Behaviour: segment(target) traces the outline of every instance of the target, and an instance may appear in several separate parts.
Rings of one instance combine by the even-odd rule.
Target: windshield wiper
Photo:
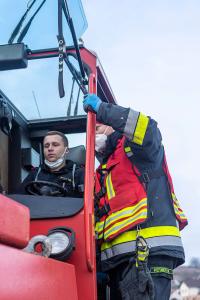
[[[25,12],[21,18],[19,22],[13,31],[10,38],[9,37],[8,44],[12,44],[14,40],[18,34],[27,16],[29,11],[31,10],[33,6],[36,2],[38,0],[33,0],[30,4],[30,0],[28,3],[27,8]],[[43,0],[42,2],[37,9],[30,19],[28,23],[26,25],[22,30],[19,37],[18,38],[17,42],[19,43],[22,42],[22,41],[29,29],[32,22],[35,17],[46,1],[47,0]]]
[[[82,60],[80,54],[79,46],[78,44],[76,35],[72,18],[71,18],[66,0],[64,0],[63,3],[63,11],[65,15],[67,22],[71,32],[72,37],[76,52],[79,65],[80,70],[82,77],[82,79],[84,84],[87,84],[87,79],[85,77],[85,69],[84,71]]]
[[[58,0],[58,34],[57,39],[58,37],[59,51],[59,70],[58,85],[60,98],[63,98],[65,95],[63,79],[63,66],[64,60],[67,65],[78,85],[84,94],[88,94],[86,87],[84,86],[88,83],[80,54],[79,46],[77,40],[76,34],[74,28],[73,22],[71,17],[70,16],[68,6],[66,0]],[[76,53],[76,55],[80,70],[80,72],[78,72],[74,66],[70,62],[68,58],[68,56],[73,54],[66,54],[65,50],[66,46],[65,41],[63,34],[63,30],[62,13],[64,12],[65,17],[71,33]]]
[[[59,68],[58,85],[60,98],[64,97],[65,95],[63,79],[63,66],[64,62],[65,62],[71,73],[74,79],[77,83],[80,89],[85,96],[88,92],[86,86],[88,83],[86,76],[86,72],[88,76],[88,70],[82,61],[80,53],[79,45],[77,39],[76,33],[74,27],[73,21],[70,15],[67,0],[58,0],[58,37],[57,35],[59,45],[58,49],[59,63]],[[28,13],[33,7],[37,0],[33,0],[28,2],[27,8],[13,32],[8,42],[11,45],[18,34],[19,34],[17,41],[17,43],[21,43],[28,31],[31,25],[33,20],[40,10],[46,1],[47,0],[42,0],[40,4],[27,23],[22,30],[21,29],[22,25],[26,18]],[[70,30],[73,41],[75,52],[66,53],[66,46],[63,33],[63,13],[65,17]],[[69,58],[70,55],[74,57],[77,60],[79,68],[79,72],[70,61]],[[21,46],[24,50],[25,48],[23,48],[23,44]]]

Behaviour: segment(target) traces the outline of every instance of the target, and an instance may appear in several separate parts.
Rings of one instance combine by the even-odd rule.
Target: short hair
[[[61,136],[62,139],[65,147],[68,147],[68,143],[69,145],[67,137],[61,132],[57,131],[51,131],[47,132],[48,133],[44,136],[44,140],[46,136],[57,135]]]

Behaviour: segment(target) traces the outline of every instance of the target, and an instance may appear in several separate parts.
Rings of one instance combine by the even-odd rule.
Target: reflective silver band
[[[133,156],[133,152],[131,151],[127,152],[126,153],[127,157],[132,157]]]
[[[110,248],[106,249],[101,252],[101,261],[104,261],[118,255],[123,254],[130,252],[134,252],[136,248],[136,240],[120,244],[115,245]],[[146,240],[149,247],[149,248],[165,246],[174,246],[183,247],[181,238],[180,237],[172,236],[161,236],[159,237],[147,238]]]
[[[133,139],[133,134],[134,134],[137,123],[138,118],[139,116],[139,112],[135,111],[131,109],[130,109],[128,117],[126,123],[124,130],[124,134],[131,142]]]

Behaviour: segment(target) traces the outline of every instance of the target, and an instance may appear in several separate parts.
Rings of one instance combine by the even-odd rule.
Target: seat
[[[78,146],[74,146],[76,147],[69,148],[69,153],[68,153],[66,158],[68,159],[66,160],[70,160],[77,164],[81,165],[85,165],[86,155],[86,150],[84,145],[80,145]]]

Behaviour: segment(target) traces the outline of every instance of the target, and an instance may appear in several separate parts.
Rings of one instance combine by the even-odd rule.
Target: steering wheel
[[[25,189],[28,194],[33,195],[54,196],[65,196],[66,194],[66,189],[60,185],[56,183],[48,181],[45,181],[39,180],[37,181],[31,181],[26,184]],[[55,190],[50,191],[52,190],[50,188],[54,188]],[[46,187],[51,187],[49,188],[48,188]]]

